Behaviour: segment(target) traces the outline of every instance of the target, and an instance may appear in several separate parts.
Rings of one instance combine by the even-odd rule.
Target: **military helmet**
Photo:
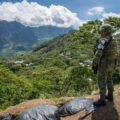
[[[112,32],[113,31],[113,27],[112,26],[108,24],[105,24],[101,26],[101,30],[99,31],[104,32]]]

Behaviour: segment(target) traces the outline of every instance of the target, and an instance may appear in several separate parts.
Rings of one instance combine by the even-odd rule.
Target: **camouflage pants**
[[[106,86],[108,90],[109,95],[110,94],[113,94],[113,90],[114,90],[113,86],[112,73],[115,67],[115,63],[113,59],[113,61],[106,60],[104,57],[100,62],[99,66],[98,67],[98,74],[97,72],[98,76],[98,84],[100,91],[100,95],[101,99],[105,99],[106,95]]]

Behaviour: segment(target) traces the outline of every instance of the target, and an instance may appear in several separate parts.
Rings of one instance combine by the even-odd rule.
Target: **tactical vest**
[[[112,39],[108,45],[104,48],[102,57],[106,57],[108,60],[112,60],[116,59],[117,55],[117,42],[113,37]]]

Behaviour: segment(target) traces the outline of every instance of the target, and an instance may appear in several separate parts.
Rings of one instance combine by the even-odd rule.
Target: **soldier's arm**
[[[93,61],[93,66],[99,65],[98,64],[100,61],[102,54],[102,50],[97,50],[94,56]]]
[[[93,61],[93,66],[94,66],[98,65],[102,56],[103,51],[105,47],[106,41],[105,39],[101,39],[99,44],[97,48],[97,50],[94,56]]]

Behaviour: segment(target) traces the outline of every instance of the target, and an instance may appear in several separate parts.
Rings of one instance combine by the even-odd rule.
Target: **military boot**
[[[106,105],[106,101],[102,99],[99,99],[99,100],[93,103],[93,105],[97,107],[104,106]]]

